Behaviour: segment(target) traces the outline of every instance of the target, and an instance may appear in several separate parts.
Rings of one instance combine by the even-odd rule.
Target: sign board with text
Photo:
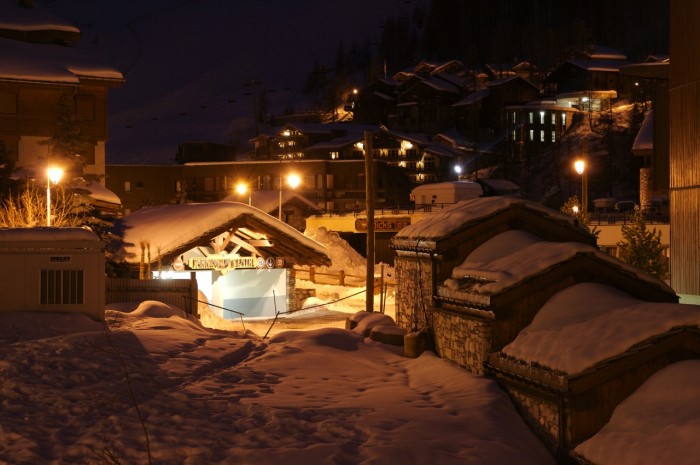
[[[396,232],[409,225],[410,225],[410,217],[392,217],[390,218],[380,218],[374,220],[374,230],[378,232]],[[367,231],[367,218],[359,218],[355,220],[355,229],[360,232]]]

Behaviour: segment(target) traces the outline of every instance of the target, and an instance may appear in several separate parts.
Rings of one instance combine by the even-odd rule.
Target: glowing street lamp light
[[[456,174],[457,178],[457,180],[460,180],[460,178],[462,171],[462,167],[459,165],[455,165],[454,170]]]
[[[574,166],[576,171],[582,178],[582,213],[585,214],[587,213],[588,198],[587,173],[584,159],[583,161],[580,159],[575,161]]]
[[[300,185],[301,179],[297,174],[291,174],[287,176],[287,182],[292,189],[296,189]],[[278,219],[282,222],[282,192],[283,182],[282,176],[280,176],[279,189],[279,198],[278,215]]]
[[[241,182],[241,183],[237,184],[236,188],[236,192],[240,195],[244,195],[247,191],[248,195],[248,206],[252,205],[251,200],[251,195],[252,193],[247,184]]]
[[[47,169],[47,226],[50,227],[51,225],[51,193],[50,189],[51,187],[51,183],[58,184],[63,174],[63,170],[56,167],[52,167]]]

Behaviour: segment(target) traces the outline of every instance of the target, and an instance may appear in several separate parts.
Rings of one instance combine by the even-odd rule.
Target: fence
[[[190,314],[197,315],[197,307],[198,289],[196,279],[171,279],[163,280],[159,279],[145,280],[126,278],[105,278],[105,303],[132,302],[138,302],[148,300],[156,300],[179,308]]]
[[[340,270],[336,273],[322,272],[318,272],[312,265],[308,269],[304,268],[297,268],[293,269],[293,276],[298,279],[305,279],[314,283],[335,285],[353,287],[362,287],[366,286],[366,275],[356,275],[346,274],[344,270]],[[391,286],[395,286],[395,282],[391,277],[385,276],[383,270],[380,277],[375,277],[374,282],[375,294],[377,294],[386,287]]]

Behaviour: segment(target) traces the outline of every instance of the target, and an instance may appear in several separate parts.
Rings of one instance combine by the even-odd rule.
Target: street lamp
[[[457,180],[460,180],[461,173],[462,171],[462,167],[459,165],[455,165],[454,170],[456,174],[457,178]]]
[[[47,169],[47,226],[50,227],[51,225],[51,190],[50,192],[51,183],[56,184],[59,182],[63,174],[63,170],[56,167],[52,167]]]
[[[301,180],[299,176],[295,174],[291,174],[287,176],[287,182],[292,189],[294,189],[299,186]],[[282,194],[283,180],[280,174],[279,191],[279,198],[278,215],[278,219],[282,222]]]
[[[252,205],[251,200],[252,191],[249,188],[245,183],[242,182],[236,185],[236,192],[240,195],[244,195],[247,191],[248,195],[248,206]]]
[[[575,161],[574,166],[576,171],[582,178],[582,212],[584,215],[587,213],[588,199],[587,173],[584,160],[579,159]]]

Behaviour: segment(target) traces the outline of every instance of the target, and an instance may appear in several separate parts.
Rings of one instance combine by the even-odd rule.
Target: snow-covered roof
[[[642,155],[649,154],[653,151],[654,146],[653,141],[653,131],[654,127],[653,120],[653,110],[650,110],[645,113],[643,121],[634,141],[632,148],[633,153]]]
[[[76,33],[80,33],[79,29],[64,19],[56,17],[37,5],[32,8],[25,8],[19,7],[17,0],[5,0],[0,2],[0,29],[20,31],[32,31],[43,30],[64,31]]]
[[[32,228],[0,228],[0,247],[14,247],[12,243],[23,242],[54,242],[58,241],[63,242],[67,241],[72,242],[100,242],[99,237],[89,229],[79,228],[49,227],[34,227]]]
[[[477,91],[458,101],[451,106],[455,107],[469,105],[471,105],[487,97],[491,92],[487,89],[484,89]]]
[[[267,213],[272,214],[274,209],[275,213],[279,206],[279,190],[258,190],[250,192],[250,198],[252,206]],[[283,205],[293,200],[299,201],[308,207],[313,210],[319,210],[318,206],[299,193],[287,189],[283,189],[282,194],[282,203]],[[224,201],[237,202],[242,202],[247,196],[247,194],[231,194],[223,199]]]
[[[569,374],[577,374],[607,359],[620,355],[636,344],[680,326],[700,326],[700,306],[670,303],[663,303],[642,301],[612,287],[602,284],[588,282],[574,285],[554,295],[539,311],[530,325],[521,331],[515,340],[501,350],[504,354],[529,363],[534,363]]]
[[[254,207],[235,202],[223,201],[208,203],[194,203],[142,208],[115,221],[115,231],[120,232],[123,242],[121,250],[116,254],[117,258],[133,263],[139,261],[141,252],[140,243],[148,242],[155,260],[156,252],[161,256],[166,256],[177,252],[199,240],[207,241],[207,235],[214,235],[214,231],[220,231],[228,225],[242,225],[247,217],[253,218],[260,224],[284,237],[290,238],[305,249],[327,260],[325,249],[322,245],[307,237],[291,226]]]
[[[111,66],[105,65],[96,57],[84,50],[50,44],[35,44],[0,38],[0,56],[12,57],[12,60],[0,60],[0,79],[45,83],[78,84],[82,78],[109,80],[119,82],[123,80],[123,74]]]
[[[87,191],[90,197],[97,200],[117,205],[121,205],[121,200],[115,193],[108,189],[104,186],[97,182],[81,185],[77,188]]]
[[[397,233],[395,238],[416,241],[420,240],[433,241],[449,237],[461,230],[468,224],[484,217],[490,216],[515,205],[519,205],[527,209],[532,210],[561,222],[574,224],[574,218],[565,214],[528,200],[518,198],[494,196],[462,201],[433,214],[422,220],[404,228]]]
[[[616,72],[622,67],[631,63],[625,60],[609,59],[603,60],[570,59],[566,62],[588,71],[593,71]]]

